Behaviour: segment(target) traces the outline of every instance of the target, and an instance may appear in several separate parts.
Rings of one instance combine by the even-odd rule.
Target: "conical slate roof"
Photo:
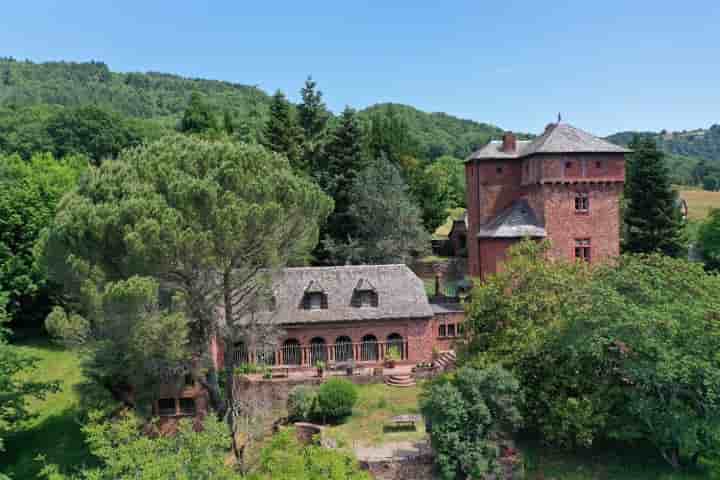
[[[546,236],[546,232],[526,199],[521,199],[515,201],[510,207],[502,212],[489,222],[479,228],[477,238],[521,238],[526,237],[537,238]]]
[[[480,159],[499,159],[520,158],[535,154],[588,153],[630,153],[631,151],[623,147],[614,144],[568,124],[559,123],[549,125],[544,133],[532,140],[517,140],[516,145],[516,150],[512,152],[502,152],[502,141],[492,141],[469,156],[467,160]]]

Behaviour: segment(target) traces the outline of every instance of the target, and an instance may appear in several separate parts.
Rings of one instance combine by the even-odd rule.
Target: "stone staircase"
[[[440,354],[434,363],[434,366],[437,366],[440,370],[445,371],[450,370],[455,368],[456,364],[456,353],[452,350],[440,352]]]
[[[385,376],[384,381],[386,385],[394,387],[405,388],[415,386],[416,384],[415,380],[412,374],[403,373],[405,374],[393,374]]]

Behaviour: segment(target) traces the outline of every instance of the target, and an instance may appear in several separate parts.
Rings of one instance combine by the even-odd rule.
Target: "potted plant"
[[[385,364],[386,368],[394,368],[396,364],[401,358],[399,350],[396,346],[391,346],[387,351],[385,355]]]
[[[316,370],[317,368],[318,377],[323,377],[324,370],[326,366],[325,362],[321,361],[317,361],[315,364]]]

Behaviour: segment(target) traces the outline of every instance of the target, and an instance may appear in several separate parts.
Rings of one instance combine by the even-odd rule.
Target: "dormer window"
[[[374,286],[366,279],[361,279],[355,287],[353,294],[352,304],[359,308],[372,308],[378,306],[378,295]]]
[[[322,294],[318,293],[310,293],[309,296],[309,309],[312,310],[320,310],[322,307]]]
[[[327,295],[325,291],[319,283],[313,280],[306,287],[303,299],[303,308],[307,310],[319,310],[328,308],[328,304]]]

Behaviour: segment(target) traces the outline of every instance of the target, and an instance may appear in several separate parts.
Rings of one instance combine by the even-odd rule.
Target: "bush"
[[[324,421],[331,420],[338,420],[351,414],[358,397],[357,387],[349,381],[342,379],[331,379],[321,385],[318,391],[317,402],[317,416]]]
[[[306,385],[300,385],[295,387],[290,391],[287,404],[288,414],[289,418],[294,421],[307,421],[313,418],[317,408],[317,393],[315,389]]]
[[[422,394],[420,403],[422,412],[429,426],[432,445],[436,453],[436,461],[443,479],[485,478],[487,474],[498,473],[501,468],[500,457],[501,439],[519,427],[521,420],[518,405],[522,399],[518,382],[511,373],[496,364],[483,369],[463,367],[453,376],[445,375],[431,382]]]

